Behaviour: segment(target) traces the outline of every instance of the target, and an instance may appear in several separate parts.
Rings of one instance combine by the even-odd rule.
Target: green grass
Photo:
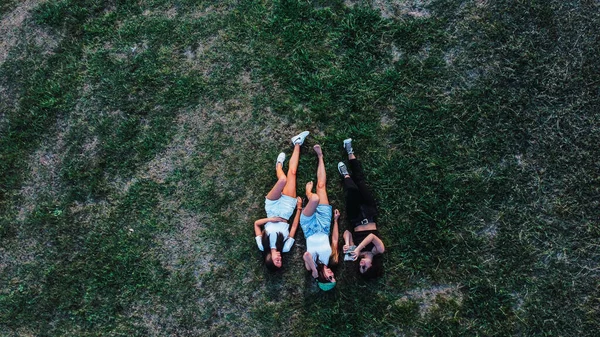
[[[597,172],[600,136],[598,106],[600,63],[598,3],[591,1],[464,2],[452,0],[395,2],[387,1],[122,1],[50,0],[38,5],[19,27],[9,28],[20,37],[5,48],[9,55],[0,66],[0,278],[0,334],[53,336],[244,335],[344,336],[433,335],[555,335],[592,336],[600,327],[598,226],[600,182]],[[305,239],[299,232],[296,246],[284,259],[284,272],[267,274],[253,240],[252,221],[264,216],[264,196],[275,181],[273,162],[278,152],[292,153],[288,138],[305,128],[312,131],[299,159],[298,192],[315,177],[316,159],[310,147],[319,142],[325,151],[330,202],[344,214],[343,195],[335,164],[344,158],[340,141],[351,136],[380,205],[379,227],[386,245],[384,277],[368,282],[358,279],[351,264],[342,264],[337,271],[339,283],[334,292],[320,293],[301,263]],[[21,5],[16,1],[0,5],[3,18]],[[44,31],[57,45],[40,43],[33,37]]]

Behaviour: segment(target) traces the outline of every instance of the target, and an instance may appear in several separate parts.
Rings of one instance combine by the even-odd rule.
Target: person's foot
[[[347,167],[343,162],[339,162],[338,165],[338,170],[343,177],[344,177],[350,174],[349,173],[347,169]]]
[[[316,153],[318,157],[320,157],[324,154],[322,154],[322,150],[320,146],[320,145],[317,144],[316,146],[315,144],[313,148]]]
[[[307,136],[309,135],[309,131],[304,131],[299,134],[291,138],[292,144],[295,145],[302,145]]]
[[[312,194],[313,185],[313,181],[309,181],[306,185],[305,192],[307,198],[310,199],[310,198]]]
[[[352,143],[352,139],[350,138],[343,140],[343,146],[347,153],[348,155],[353,154]]]
[[[276,168],[279,163],[281,163],[281,164],[283,168],[283,163],[284,163],[286,155],[283,152],[279,154],[276,161]]]

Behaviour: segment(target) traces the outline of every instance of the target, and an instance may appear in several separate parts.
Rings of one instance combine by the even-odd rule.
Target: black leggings
[[[352,172],[351,176],[344,178],[344,183],[346,210],[347,216],[349,223],[349,228],[352,232],[355,225],[363,219],[370,218],[374,221],[377,214],[378,213],[375,200],[372,193],[366,184],[363,171],[362,166],[358,159],[351,159],[349,162]]]

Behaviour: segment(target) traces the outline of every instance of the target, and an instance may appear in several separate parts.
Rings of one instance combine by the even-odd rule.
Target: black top
[[[354,244],[358,246],[369,234],[373,234],[379,238],[380,235],[377,229],[373,230],[357,231],[352,232],[352,237]],[[366,251],[370,251],[374,248],[374,244],[371,242],[361,250],[361,252]]]

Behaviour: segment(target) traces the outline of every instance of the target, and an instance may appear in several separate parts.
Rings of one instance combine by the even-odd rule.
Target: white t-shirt
[[[332,252],[329,240],[329,235],[322,233],[317,233],[312,235],[306,239],[307,250],[312,256],[314,261],[316,262],[317,254],[320,261],[326,265],[328,264],[329,258]]]
[[[267,222],[264,227],[268,234],[270,243],[270,248],[276,248],[277,232],[282,233],[284,240],[284,246],[281,252],[289,252],[295,241],[295,239],[289,237],[289,224],[285,222]],[[265,250],[262,244],[262,236],[256,236],[255,239],[258,247],[261,251]]]

